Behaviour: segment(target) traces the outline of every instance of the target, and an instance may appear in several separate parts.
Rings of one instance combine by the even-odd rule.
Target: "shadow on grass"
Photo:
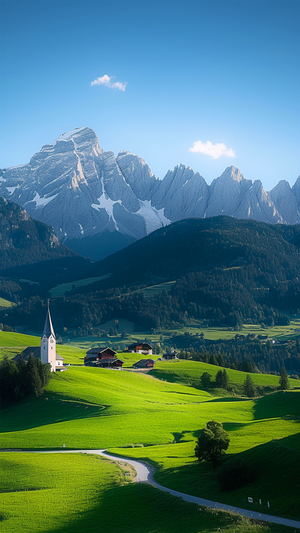
[[[162,381],[166,381],[172,383],[184,383],[182,380],[178,375],[167,372],[165,372],[158,370],[151,370],[148,374]]]
[[[146,484],[130,484],[130,485],[112,488],[102,494],[100,502],[94,509],[86,511],[79,519],[66,523],[58,529],[51,529],[51,533],[81,533],[85,531],[92,533],[159,533],[199,533],[199,529],[203,530],[214,531],[221,527],[236,526],[243,520],[239,517],[205,509],[183,501]]]
[[[258,399],[255,402],[253,413],[255,419],[262,419],[288,416],[300,422],[300,393],[293,391],[280,391]]]
[[[88,418],[101,416],[108,406],[96,405],[77,401],[69,397],[67,401],[64,397],[54,393],[44,393],[42,397],[28,396],[17,403],[6,408],[1,411],[1,433],[8,432],[20,431],[42,426],[71,420]]]
[[[216,402],[214,403],[223,402],[237,402],[252,401],[252,399],[246,398],[234,397],[230,396],[228,397],[222,397],[209,400],[207,401],[211,403]]]
[[[226,453],[222,461],[233,459],[242,459],[251,465],[255,473],[255,480],[239,489],[228,491],[221,490],[219,486],[211,463],[194,461],[177,468],[159,469],[154,476],[158,483],[178,491],[235,506],[299,520],[299,490],[300,468],[300,433],[276,440],[254,447],[239,454]],[[253,496],[257,504],[248,504],[247,496]],[[266,503],[267,499],[271,502],[272,514],[268,508]],[[263,501],[263,508],[257,503],[260,497]]]

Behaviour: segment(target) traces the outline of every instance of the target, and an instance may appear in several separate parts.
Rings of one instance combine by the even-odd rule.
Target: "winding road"
[[[176,497],[180,497],[185,501],[199,505],[227,512],[231,512],[237,514],[261,521],[270,522],[292,527],[300,530],[300,521],[293,520],[257,512],[236,507],[193,496],[167,488],[159,484],[153,479],[152,470],[149,466],[141,462],[133,460],[123,457],[113,456],[107,453],[105,449],[100,449],[96,450],[75,450],[27,451],[23,450],[22,453],[79,453],[100,455],[113,461],[122,461],[133,466],[137,474],[134,481],[148,483],[160,490],[168,493]],[[12,451],[21,451],[21,450],[9,450]]]

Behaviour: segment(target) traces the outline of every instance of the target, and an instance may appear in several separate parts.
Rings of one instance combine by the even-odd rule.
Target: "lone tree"
[[[286,390],[289,389],[290,386],[288,376],[285,367],[282,367],[281,371],[281,375],[279,379],[279,385],[282,390]]]
[[[223,428],[223,424],[217,421],[214,420],[207,422],[206,427],[202,431],[198,438],[197,443],[195,449],[195,454],[199,461],[203,461],[204,460],[213,464],[214,472],[215,472],[217,464],[220,459],[225,453],[228,448],[230,440],[227,432]]]
[[[247,375],[243,385],[243,390],[245,395],[250,398],[255,396],[256,394],[256,389],[252,379],[250,375],[248,373]]]

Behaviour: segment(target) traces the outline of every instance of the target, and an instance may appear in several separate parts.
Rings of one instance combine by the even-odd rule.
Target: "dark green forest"
[[[137,329],[149,331],[182,326],[198,320],[203,326],[235,328],[238,332],[240,325],[254,323],[269,327],[288,324],[290,314],[300,314],[300,226],[271,225],[250,220],[237,220],[230,217],[216,217],[208,219],[192,219],[179,222],[158,230],[98,263],[92,263],[79,256],[62,258],[12,268],[8,271],[2,270],[0,281],[0,296],[16,301],[19,305],[0,312],[0,322],[11,327],[22,326],[24,330],[41,332],[48,290],[59,282],[74,280],[86,277],[110,274],[107,279],[71,291],[60,298],[52,299],[51,306],[58,334],[67,331],[80,336],[97,334],[101,324],[117,317],[132,321]],[[284,363],[287,369],[299,371],[295,358],[299,357],[291,344],[288,355],[273,346],[271,356],[261,352],[261,344],[255,345],[251,343],[246,350],[251,351],[254,364],[263,371],[279,371],[285,359],[290,358],[290,362]],[[245,359],[245,354],[238,344],[225,346],[221,342],[218,351],[230,361],[235,355],[240,363]],[[144,295],[143,288],[168,281],[175,281],[168,292],[164,291],[147,300]],[[206,350],[213,354],[216,346],[198,345],[191,337],[189,346],[182,346],[182,339],[173,339],[173,345],[180,349],[191,348],[201,355]],[[21,275],[36,283],[29,284],[22,281]]]

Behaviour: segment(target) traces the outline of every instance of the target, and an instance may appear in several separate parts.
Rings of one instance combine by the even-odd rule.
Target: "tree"
[[[51,365],[48,363],[43,364],[40,359],[35,358],[31,355],[29,358],[27,363],[25,363],[22,357],[18,360],[17,364],[5,357],[0,364],[0,400],[3,405],[8,405],[12,402],[17,400],[28,394],[35,394],[37,397],[42,395],[45,387],[49,382],[51,374]]]
[[[229,386],[229,378],[227,373],[225,369],[223,371],[221,370],[218,371],[216,375],[216,383],[219,388],[224,388],[222,389],[228,390]]]
[[[256,389],[252,379],[250,375],[248,373],[247,375],[243,385],[243,390],[245,395],[250,398],[255,396],[256,394]]]
[[[216,375],[216,378],[215,379],[217,387],[222,388],[223,386],[223,374],[222,370],[219,370]]]
[[[228,375],[226,371],[226,369],[224,369],[222,373],[222,388],[225,388],[223,389],[228,390],[229,386],[229,379]]]
[[[215,471],[217,463],[228,448],[230,440],[227,432],[223,428],[223,424],[217,421],[213,420],[208,422],[198,438],[197,443],[195,449],[195,454],[199,461],[203,461],[204,460],[213,464],[214,471]]]
[[[279,379],[279,385],[282,390],[286,390],[289,389],[290,386],[288,376],[285,367],[282,367],[281,371],[281,375]]]
[[[211,376],[208,372],[204,372],[201,376],[200,378],[201,386],[205,389],[207,390],[209,388],[210,384],[210,380]]]

